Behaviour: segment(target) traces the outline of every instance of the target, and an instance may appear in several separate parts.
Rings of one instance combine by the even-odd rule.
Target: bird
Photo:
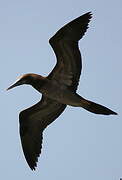
[[[81,107],[88,111],[96,114],[109,115],[117,115],[117,113],[106,107],[86,99],[76,93],[81,73],[82,65],[82,60],[80,51],[79,46],[79,41],[84,35],[88,29],[89,23],[92,17],[92,12],[88,12],[83,14],[62,27],[61,29],[56,32],[57,33],[48,40],[56,56],[57,62],[53,69],[48,75],[44,77],[40,75],[32,73],[25,74],[20,77],[14,84],[10,86],[7,90],[9,90],[17,86],[24,85],[22,84],[30,85],[34,88],[40,93],[42,94],[40,101],[36,104],[20,112],[19,117],[19,129],[21,142],[24,155],[27,162],[31,170],[35,170],[37,166],[38,159],[41,153],[42,148],[43,132],[45,128],[58,118],[63,112],[67,106],[67,105],[75,107]]]

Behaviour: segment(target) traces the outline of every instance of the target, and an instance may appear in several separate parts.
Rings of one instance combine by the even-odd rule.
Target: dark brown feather
[[[89,12],[77,18],[66,25],[59,30],[49,41],[49,42],[53,49],[56,55],[57,61],[57,63],[53,70],[49,75],[48,78],[50,79],[54,79],[58,81],[60,80],[61,84],[63,84],[69,87],[71,90],[76,91],[78,84],[81,72],[82,65],[81,60],[81,56],[78,45],[78,41],[82,38],[86,31],[88,27],[88,24],[92,16],[90,12]]]
[[[29,166],[32,170],[35,170],[35,168],[37,165],[38,158],[41,152],[42,144],[42,134],[44,129],[51,123],[63,112],[67,105],[61,104],[53,100],[51,100],[43,96],[41,101],[39,102],[35,105],[21,112],[19,116],[20,124],[20,134],[22,146],[25,158]]]

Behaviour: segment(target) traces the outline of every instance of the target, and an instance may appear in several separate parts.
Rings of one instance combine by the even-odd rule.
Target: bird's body
[[[77,93],[73,92],[66,87],[66,86],[61,84],[60,81],[58,82],[54,80],[51,80],[45,77],[45,78],[41,76],[38,76],[39,80],[38,78],[38,83],[34,84],[32,82],[32,86],[38,91],[44,95],[44,96],[53,100],[55,100],[60,103],[69,105],[74,106],[79,106],[80,100],[79,95]],[[30,75],[33,76],[33,74]],[[36,80],[37,82],[37,79]]]
[[[81,107],[93,113],[106,115],[113,114],[117,114],[117,113],[103,106],[93,102],[85,99],[76,93],[77,88],[81,72],[82,63],[81,62],[81,56],[78,45],[78,41],[82,38],[88,27],[88,24],[91,18],[91,13],[87,13],[77,18],[66,25],[57,32],[49,41],[56,55],[57,63],[54,68],[52,72],[46,77],[42,77],[41,75],[33,74],[32,73],[23,75],[16,83],[8,88],[9,89],[24,84],[28,84],[30,85],[42,94],[42,98],[38,103],[31,107],[21,112],[19,116],[20,124],[20,134],[23,151],[27,162],[31,169],[34,170],[37,165],[38,158],[41,152],[42,142],[42,136],[43,130],[59,116],[65,109],[67,105]]]

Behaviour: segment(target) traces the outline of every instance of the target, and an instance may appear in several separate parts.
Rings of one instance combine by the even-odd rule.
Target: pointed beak
[[[15,87],[23,84],[22,81],[18,80],[20,81],[18,81],[6,89],[7,91]]]

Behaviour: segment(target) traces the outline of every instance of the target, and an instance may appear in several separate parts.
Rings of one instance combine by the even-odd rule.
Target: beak
[[[7,91],[15,87],[23,84],[22,81],[18,80],[20,81],[18,81],[6,89]]]

